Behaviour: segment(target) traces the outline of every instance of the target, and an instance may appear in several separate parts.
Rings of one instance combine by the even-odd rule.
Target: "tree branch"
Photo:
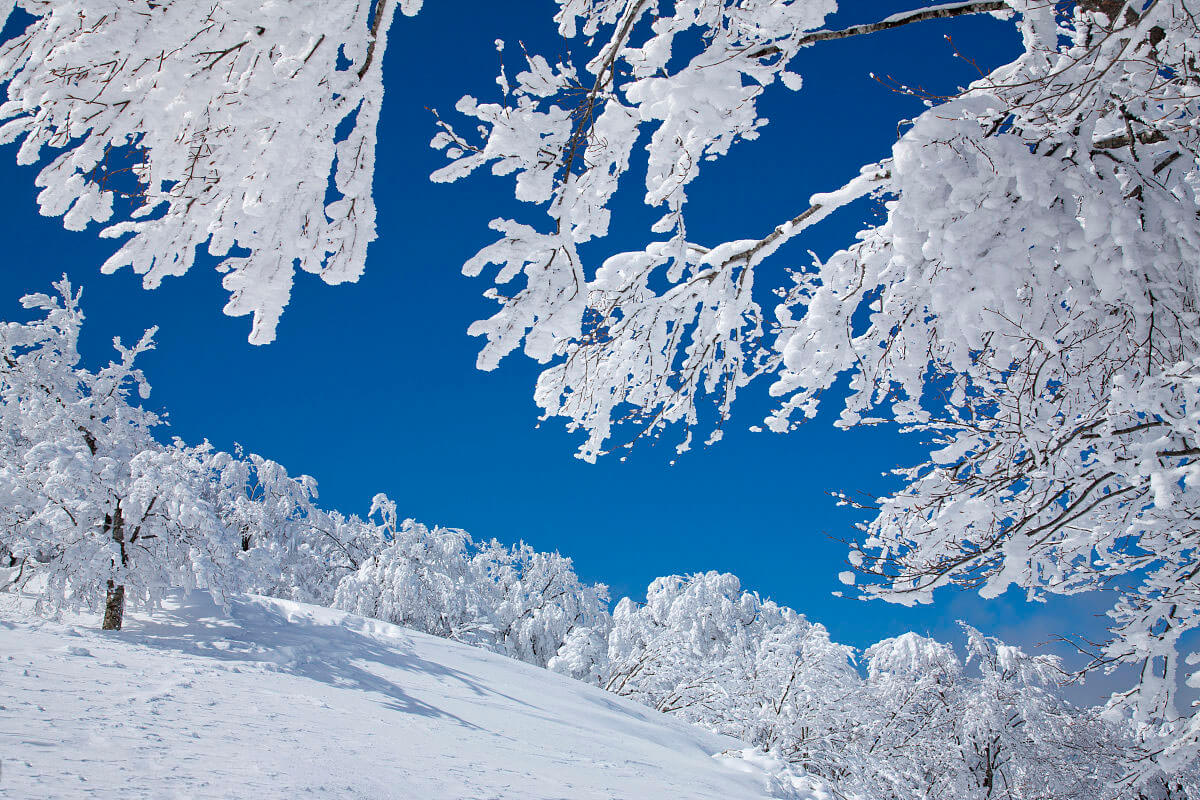
[[[374,16],[371,23],[371,29],[370,38],[364,62],[357,75],[360,80],[364,78],[373,61],[376,43],[379,31],[382,21],[385,9],[388,0],[377,0],[377,3]]]
[[[727,257],[715,269],[697,275],[693,280],[702,279],[713,280],[721,269],[738,262],[749,263],[760,251],[784,239],[793,238],[807,228],[823,220],[834,211],[868,194],[891,177],[891,171],[880,164],[874,169],[865,171],[841,189],[829,194],[814,195],[813,199],[821,198],[824,202],[814,202],[805,210],[790,220],[778,226],[769,234]],[[690,244],[690,248],[703,255],[711,252],[711,248]]]
[[[846,38],[897,28],[908,24],[930,20],[1001,11],[1009,8],[1008,4],[999,0],[985,0],[981,2],[969,2],[945,5],[899,13],[878,22],[853,26],[845,29],[817,31],[800,38],[796,43],[801,47],[824,41]],[[771,45],[751,54],[750,58],[763,58],[780,53],[780,48]]]
[[[1129,146],[1132,140],[1128,133],[1122,133],[1105,137],[1092,142],[1091,148],[1095,150],[1121,149]],[[1137,132],[1134,137],[1139,144],[1149,144],[1166,141],[1166,135],[1157,130],[1143,130]]]

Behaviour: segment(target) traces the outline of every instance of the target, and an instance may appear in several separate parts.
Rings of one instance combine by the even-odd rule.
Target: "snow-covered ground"
[[[471,798],[673,800],[776,798],[827,799],[826,792],[761,757],[712,756],[742,746],[575,681],[488,652],[342,612],[257,597],[235,598],[225,611],[201,593],[177,599],[153,616],[131,615],[123,632],[100,633],[93,618],[68,617],[59,623],[34,617],[23,600],[0,593],[0,798],[361,798],[464,799]]]

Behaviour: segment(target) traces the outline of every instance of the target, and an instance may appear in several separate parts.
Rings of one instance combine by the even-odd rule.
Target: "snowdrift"
[[[578,682],[495,654],[343,612],[260,597],[235,597],[226,611],[198,593],[175,598],[153,615],[131,614],[123,632],[99,632],[92,618],[37,619],[27,601],[0,594],[0,798],[346,798],[580,800],[734,800],[758,798],[829,799],[822,787],[732,740],[714,735]]]

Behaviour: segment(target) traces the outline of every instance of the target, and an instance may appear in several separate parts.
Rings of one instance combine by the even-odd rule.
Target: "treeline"
[[[966,637],[965,660],[950,645],[911,633],[882,641],[862,651],[831,641],[825,627],[742,588],[735,575],[712,573],[659,578],[650,585],[644,605],[622,598],[605,626],[572,631],[550,667],[755,746],[825,779],[839,796],[873,800],[1010,799],[1184,798],[1197,796],[1196,774],[1158,775],[1136,787],[1123,784],[1131,766],[1144,757],[1134,730],[1121,720],[1105,720],[1096,709],[1079,708],[1065,701],[1057,689],[1066,676],[1056,656],[1028,654],[963,624]]]
[[[152,332],[130,348],[116,342],[118,359],[96,372],[81,367],[77,347],[83,318],[78,295],[64,279],[56,296],[28,295],[23,305],[41,315],[31,321],[0,324],[0,587],[34,594],[41,607],[103,610],[105,628],[120,628],[126,603],[152,608],[170,589],[205,589],[218,598],[244,591],[333,606],[471,644],[563,673],[761,748],[827,781],[842,796],[875,800],[1122,797],[1161,800],[1200,796],[1195,773],[1162,774],[1133,787],[1122,781],[1146,755],[1131,724],[1065,703],[1056,689],[1064,674],[1057,658],[1027,654],[966,626],[965,660],[949,645],[909,633],[861,651],[831,641],[825,627],[742,588],[733,575],[715,573],[659,578],[650,585],[645,604],[624,598],[609,613],[607,588],[580,582],[569,558],[519,545],[474,541],[466,532],[400,520],[394,501],[377,494],[365,519],[323,509],[316,504],[316,482],[259,456],[155,438],[163,420],[131,400],[150,391],[135,358],[152,347]]]

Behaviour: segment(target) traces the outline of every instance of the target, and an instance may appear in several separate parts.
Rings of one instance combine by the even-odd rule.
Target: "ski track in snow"
[[[829,795],[804,781],[780,777],[763,758],[713,758],[711,754],[745,747],[586,685],[486,651],[330,609],[257,597],[234,598],[226,612],[201,593],[174,599],[153,615],[128,614],[125,631],[95,631],[98,620],[77,615],[53,622],[31,615],[28,601],[0,594],[0,798],[346,798],[580,800],[732,800],[773,797],[824,800]]]

